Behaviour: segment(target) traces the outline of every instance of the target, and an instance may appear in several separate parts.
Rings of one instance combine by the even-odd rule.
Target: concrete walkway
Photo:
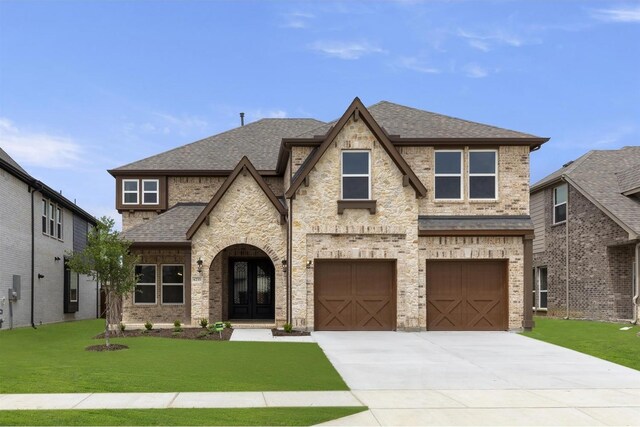
[[[246,341],[269,342],[316,342],[311,336],[290,336],[274,337],[270,329],[234,329],[233,333],[229,341]]]

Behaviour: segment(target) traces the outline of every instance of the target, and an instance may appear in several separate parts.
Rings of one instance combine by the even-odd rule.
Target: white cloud
[[[246,124],[263,118],[286,118],[288,115],[286,111],[279,109],[269,109],[265,110],[261,109],[257,109],[253,110],[246,111]]]
[[[328,56],[346,60],[355,60],[367,55],[379,53],[386,53],[384,50],[367,42],[326,41],[318,41],[310,46],[312,50],[320,52]]]
[[[539,40],[528,40],[526,41],[522,38],[513,34],[500,30],[488,33],[482,33],[472,32],[461,29],[459,29],[456,35],[465,39],[470,46],[481,51],[486,52],[492,49],[496,45],[504,45],[514,47],[520,47],[526,44],[539,43]]]
[[[305,12],[292,12],[285,15],[285,23],[281,26],[285,28],[298,29],[303,29],[308,27],[309,21],[316,17],[315,15]]]
[[[433,66],[427,64],[423,61],[416,57],[402,57],[398,60],[397,65],[403,68],[422,73],[431,74],[437,74],[441,72],[440,69]]]
[[[477,78],[483,78],[489,75],[489,71],[488,69],[477,64],[472,63],[465,65],[464,70],[465,72],[468,77]]]
[[[196,116],[192,116],[184,114],[179,116],[167,113],[159,112],[155,112],[151,114],[150,119],[142,123],[125,123],[124,128],[125,134],[132,136],[139,134],[165,135],[176,134],[182,136],[191,136],[194,134],[200,134],[208,128],[209,124],[206,120]]]
[[[8,152],[18,163],[47,168],[70,168],[76,166],[82,162],[82,157],[83,151],[82,147],[70,138],[42,133],[32,132],[16,127],[9,119],[0,117],[0,146]]]
[[[592,11],[592,15],[597,19],[607,22],[634,23],[640,23],[640,5],[634,5],[636,6],[620,7],[618,8],[602,9]]]
[[[638,135],[638,129],[635,124],[623,123],[619,123],[585,129],[582,129],[578,132],[557,138],[555,146],[560,149],[567,149],[596,150],[613,149],[632,141],[634,137]]]

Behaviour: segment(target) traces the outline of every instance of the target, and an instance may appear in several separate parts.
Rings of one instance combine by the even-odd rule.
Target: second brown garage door
[[[395,330],[396,307],[395,298],[395,261],[351,260],[315,260],[314,287],[314,329],[339,331],[350,330]]]
[[[427,261],[426,269],[427,287],[427,329],[436,331],[451,330],[506,330],[508,309],[507,296],[507,261]]]

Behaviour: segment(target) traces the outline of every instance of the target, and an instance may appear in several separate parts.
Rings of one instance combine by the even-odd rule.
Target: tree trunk
[[[110,346],[109,336],[110,332],[110,325],[111,303],[111,297],[110,293],[107,287],[106,296],[106,304],[105,311],[106,309],[105,322],[105,335],[106,347],[109,348]]]

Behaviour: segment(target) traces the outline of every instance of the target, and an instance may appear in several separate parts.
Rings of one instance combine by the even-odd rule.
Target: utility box
[[[12,301],[18,301],[21,297],[21,276],[19,275],[13,275],[13,280],[12,289],[9,290],[9,299]]]

